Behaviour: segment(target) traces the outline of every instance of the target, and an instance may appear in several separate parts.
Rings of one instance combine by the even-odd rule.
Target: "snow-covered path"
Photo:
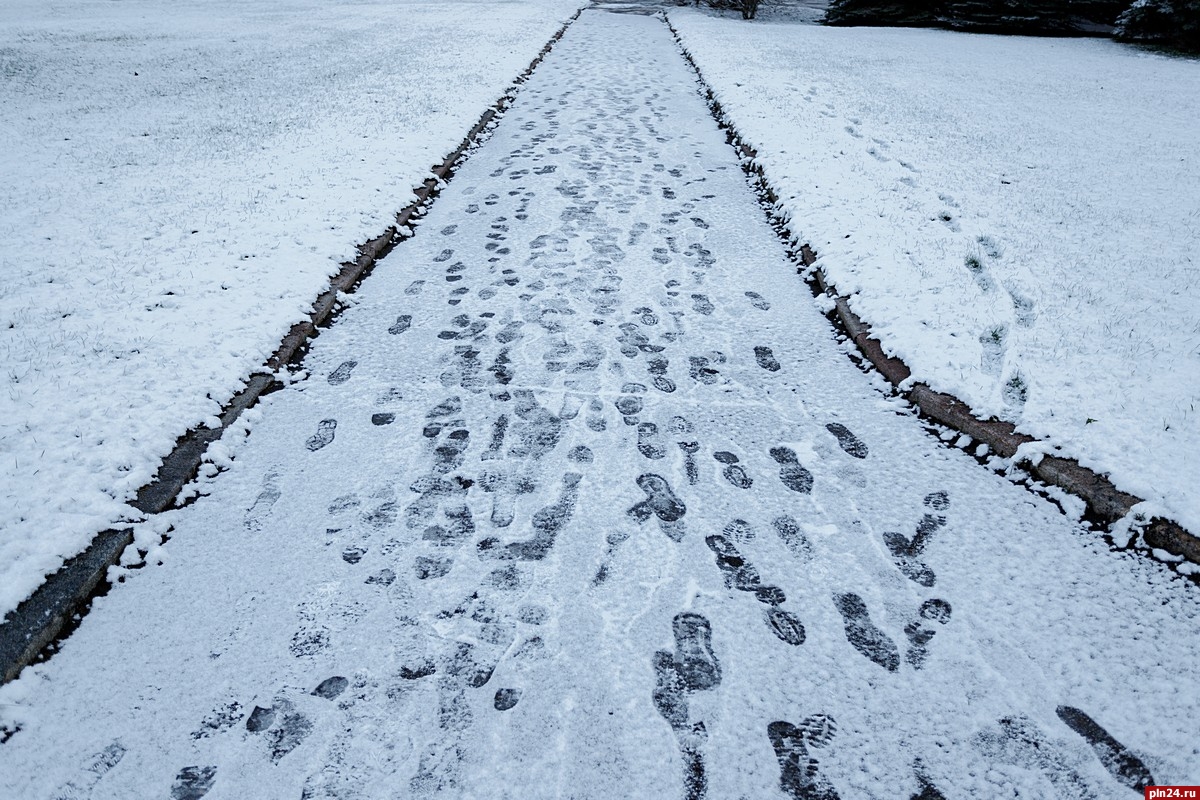
[[[382,263],[338,323],[313,345],[308,379],[270,397],[230,467],[193,506],[175,513],[164,565],[143,569],[102,599],[58,655],[0,691],[3,714],[24,728],[0,748],[0,797],[678,798],[1133,797],[1138,784],[1197,782],[1200,610],[1194,587],[1154,564],[1113,553],[1052,506],[940,445],[850,363],[767,223],[660,19],[586,11],[531,79],[490,140],[462,168],[416,235]]]

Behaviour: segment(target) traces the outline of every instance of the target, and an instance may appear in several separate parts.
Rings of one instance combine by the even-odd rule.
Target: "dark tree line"
[[[1200,0],[1132,0],[1086,0],[831,0],[824,20],[826,24],[844,26],[854,25],[940,27],[966,31],[1034,35],[1113,35],[1117,40],[1161,45],[1200,54]],[[691,0],[696,5],[740,12],[743,19],[755,19],[761,3],[772,0]],[[683,5],[689,0],[675,0]]]
[[[826,23],[833,25],[883,25],[943,27],[967,31],[1044,35],[1083,34],[1101,35],[1111,33],[1119,40],[1160,44],[1200,53],[1200,0],[1135,0],[1131,6],[1128,0],[832,0],[826,15]]]
[[[755,19],[760,5],[760,0],[695,0],[695,5],[698,7],[703,4],[721,10],[735,10],[740,12],[743,19],[748,20]]]
[[[1136,0],[1117,20],[1115,36],[1118,40],[1157,43],[1165,44],[1193,52],[1200,52],[1200,0]]]

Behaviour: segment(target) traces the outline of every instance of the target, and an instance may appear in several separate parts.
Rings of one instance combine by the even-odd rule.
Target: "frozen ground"
[[[315,0],[214,0],[205,3],[152,0],[5,0],[0,9],[0,348],[0,616],[93,536],[129,512],[123,501],[148,480],[179,434],[211,417],[270,353],[357,244],[380,234],[430,168],[452,150],[579,4],[573,0],[517,0],[513,2],[327,2]]]
[[[363,285],[356,304],[313,346],[306,379],[266,399],[248,439],[224,443],[234,458],[192,507],[164,515],[172,538],[97,605],[58,655],[0,691],[4,722],[24,728],[0,747],[0,797],[345,798],[912,798],[1133,798],[1142,783],[1196,783],[1200,608],[1194,587],[1155,562],[1112,551],[1053,506],[930,438],[904,405],[887,399],[847,358],[764,218],[661,20],[588,11],[543,63],[489,141],[466,163],[419,230]]]
[[[885,344],[913,368],[915,379],[956,395],[980,412],[1007,419],[1102,473],[1197,533],[1200,527],[1200,273],[1196,259],[1200,247],[1200,61],[1156,55],[1106,41],[983,36],[924,30],[837,28],[722,19],[674,8],[669,16],[728,115],[754,148],[771,183],[779,190],[792,232],[819,252],[821,267]]]

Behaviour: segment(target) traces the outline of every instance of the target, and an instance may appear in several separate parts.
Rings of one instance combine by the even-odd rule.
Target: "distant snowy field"
[[[276,345],[358,243],[380,234],[433,164],[442,161],[580,3],[576,0],[338,2],[334,0],[4,0],[0,13],[0,378],[0,615],[15,607],[50,571],[131,510],[124,505],[186,429],[210,419]]]
[[[1118,487],[1146,498],[1159,510],[1200,534],[1200,217],[1200,60],[1163,57],[1106,41],[984,36],[925,30],[816,27],[763,20],[751,23],[674,8],[669,16],[726,111],[756,150],[771,183],[780,191],[794,234],[817,250],[822,268],[892,352],[912,366],[915,379],[960,397],[980,412],[1007,419],[1112,478]]]

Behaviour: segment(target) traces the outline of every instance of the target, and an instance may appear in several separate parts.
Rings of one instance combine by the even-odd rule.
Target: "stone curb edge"
[[[484,139],[516,97],[518,90],[585,9],[581,7],[562,25],[502,96],[484,112],[462,141],[413,192],[416,199],[397,214],[395,224],[370,241],[358,246],[355,261],[343,263],[340,271],[330,279],[329,286],[315,300],[308,318],[292,326],[262,370],[251,374],[245,387],[223,407],[218,428],[194,428],[180,437],[151,482],[140,488],[130,505],[148,516],[170,508],[181,490],[196,475],[205,452],[243,412],[256,404],[259,398],[280,387],[275,375],[282,369],[300,362],[322,327],[327,327],[344,308],[338,295],[352,293],[384,256],[413,233],[410,226],[422,217],[444,183],[450,179],[459,163]],[[54,641],[77,613],[82,615],[104,585],[108,568],[119,562],[124,549],[134,541],[132,528],[101,531],[84,551],[65,561],[59,570],[46,578],[34,593],[6,615],[0,625],[0,686],[14,679]]]
[[[924,416],[986,444],[994,454],[1012,460],[1022,445],[1038,442],[1034,437],[1016,431],[1014,424],[1002,420],[978,418],[958,397],[935,391],[923,383],[908,383],[912,372],[904,362],[885,353],[880,340],[872,336],[870,327],[851,310],[848,296],[840,295],[816,263],[817,255],[808,244],[799,244],[779,214],[778,194],[770,184],[752,146],[747,143],[721,105],[670,20],[663,15],[684,58],[694,70],[712,114],[739,155],[745,172],[756,184],[773,225],[795,259],[804,266],[799,271],[809,281],[814,293],[827,295],[834,301],[836,323],[875,369]],[[1142,499],[1117,489],[1107,477],[1081,465],[1077,460],[1046,454],[1039,459],[1013,462],[1032,476],[1081,498],[1094,520],[1107,529],[1127,516]],[[1154,516],[1137,530],[1137,534],[1122,550],[1135,548],[1138,534],[1147,548],[1158,549],[1200,565],[1200,539],[1172,520]]]

